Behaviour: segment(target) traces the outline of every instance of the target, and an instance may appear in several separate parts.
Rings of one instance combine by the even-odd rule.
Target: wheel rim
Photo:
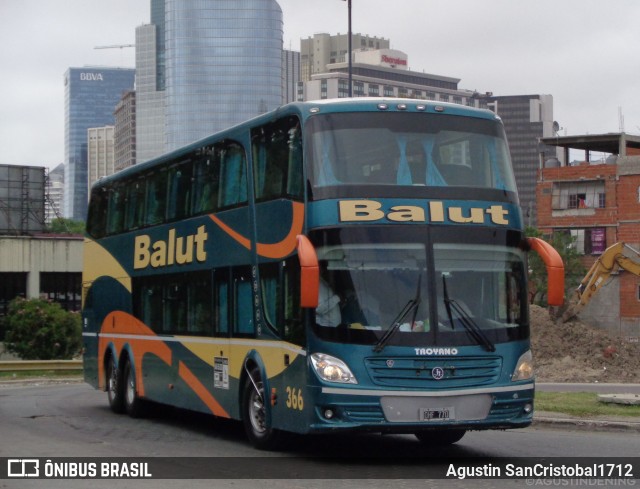
[[[117,378],[117,370],[114,365],[112,359],[109,364],[108,383],[108,394],[111,401],[117,397],[117,387],[118,389],[117,383],[118,379]]]
[[[263,400],[263,393],[262,384],[258,382],[258,387],[260,391],[260,394],[253,389],[249,401],[249,418],[254,432],[261,434],[266,433],[265,412],[265,408]]]
[[[126,384],[126,398],[129,405],[133,404],[135,397],[135,382],[132,369],[128,368],[128,374]]]

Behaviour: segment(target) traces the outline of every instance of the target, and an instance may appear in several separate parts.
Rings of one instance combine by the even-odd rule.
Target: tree
[[[83,235],[85,231],[85,223],[82,221],[76,221],[71,219],[63,218],[54,218],[48,227],[49,232],[53,233],[62,234],[70,234]]]
[[[544,236],[537,228],[527,227],[525,231],[526,236],[542,238],[549,242],[558,252],[563,260],[565,272],[565,297],[569,297],[571,293],[578,285],[584,276],[586,270],[580,259],[581,256],[576,249],[574,245],[575,240],[570,234],[564,233],[554,233],[550,236]],[[548,286],[545,266],[540,257],[535,253],[530,253],[528,258],[529,268],[529,289],[530,303],[540,305],[545,305]]]
[[[6,326],[5,345],[8,351],[15,353],[23,359],[32,360],[71,359],[80,349],[82,343],[81,338],[81,319],[79,313],[65,311],[58,303],[40,299],[25,299],[19,297],[10,302],[6,319]]]

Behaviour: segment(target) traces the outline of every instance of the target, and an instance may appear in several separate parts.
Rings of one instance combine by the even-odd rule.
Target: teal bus
[[[424,444],[456,443],[466,431],[526,427],[532,422],[534,387],[527,294],[527,251],[538,251],[547,265],[549,304],[563,302],[563,264],[556,251],[540,239],[526,239],[508,148],[501,120],[490,111],[417,100],[367,98],[293,103],[175,151],[100,180],[91,189],[84,254],[83,291],[84,376],[88,383],[107,392],[111,410],[139,417],[149,401],[242,421],[250,441],[258,448],[273,448],[285,433],[373,432],[414,434]]]

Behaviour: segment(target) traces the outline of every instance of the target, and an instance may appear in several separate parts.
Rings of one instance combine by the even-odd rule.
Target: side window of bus
[[[296,258],[292,257],[284,261],[260,265],[260,277],[265,320],[270,327],[284,340],[300,345],[305,345],[305,337],[300,306],[300,283],[299,264]]]
[[[184,334],[187,330],[187,283],[181,280],[176,280],[165,283],[164,292],[163,304],[164,308],[163,320],[164,318],[163,332],[171,332],[179,334]]]
[[[88,213],[87,226],[87,231],[90,236],[97,239],[103,237],[106,229],[108,208],[109,195],[108,190],[102,187],[97,187],[92,190],[90,205]]]
[[[139,308],[135,315],[146,325],[157,332],[162,332],[163,324],[163,288],[162,284],[147,281],[134,288],[134,299]]]
[[[168,172],[167,214],[167,220],[181,219],[187,217],[190,211],[190,204],[192,184],[192,165],[191,161],[185,161],[170,168]]]
[[[251,275],[249,267],[243,267],[233,270],[233,303],[234,307],[233,316],[233,330],[234,336],[253,336],[254,332],[253,309],[253,297]]]
[[[204,272],[196,275],[188,284],[188,327],[188,333],[201,335],[206,334],[210,334],[211,330],[212,314],[211,302],[212,293],[211,272]]]
[[[165,218],[167,181],[167,171],[159,171],[147,177],[146,188],[146,206],[145,225],[153,225],[163,222]]]
[[[302,145],[300,123],[296,117],[288,117],[279,121],[252,129],[252,153],[256,201],[273,199],[288,196],[295,198],[300,198],[302,193]]]
[[[123,186],[119,186],[110,190],[109,195],[108,215],[107,222],[107,234],[116,234],[122,232],[124,227],[126,207],[126,197],[127,189]]]
[[[175,274],[136,278],[133,279],[134,314],[142,321],[156,332],[162,334],[209,335],[211,331],[211,321],[212,313],[211,302],[212,290],[211,273],[207,271],[190,274]]]
[[[200,214],[215,211],[217,207],[217,203],[219,183],[220,149],[215,147],[207,147],[199,149],[195,157],[193,167],[193,197],[192,210],[193,214]]]
[[[224,337],[228,336],[229,332],[229,269],[216,270],[214,277],[214,303],[215,307],[214,318],[214,336],[220,336]]]
[[[243,147],[237,143],[228,141],[220,144],[220,182],[218,200],[219,208],[224,208],[231,207],[247,203],[247,186],[246,159]]]
[[[126,229],[135,229],[140,227],[143,223],[145,192],[144,179],[138,179],[129,183],[127,192],[126,213]]]

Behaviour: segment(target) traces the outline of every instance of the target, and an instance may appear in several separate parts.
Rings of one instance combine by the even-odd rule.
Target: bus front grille
[[[497,381],[501,373],[502,361],[501,357],[495,356],[483,357],[454,357],[404,358],[400,357],[390,358],[369,358],[364,361],[373,384],[388,387],[443,389],[458,387],[467,387],[491,384]]]

